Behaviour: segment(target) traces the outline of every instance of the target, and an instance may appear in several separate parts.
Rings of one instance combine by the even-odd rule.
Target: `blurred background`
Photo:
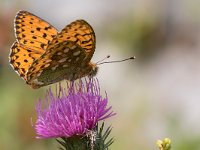
[[[31,118],[35,119],[35,105],[38,99],[44,97],[46,88],[35,90],[31,89],[13,70],[9,64],[8,57],[10,47],[15,40],[13,25],[13,20],[16,13],[20,10],[27,10],[49,22],[60,30],[66,25],[77,19],[84,19],[88,21],[94,29],[97,38],[96,49],[95,53],[93,57],[93,62],[97,62],[106,56],[111,55],[110,60],[118,60],[132,56],[136,56],[136,60],[121,63],[105,64],[100,66],[100,70],[97,76],[100,81],[102,92],[107,91],[110,103],[117,115],[105,123],[113,126],[112,136],[116,139],[114,143],[111,147],[112,150],[156,150],[155,141],[167,137],[171,138],[173,149],[182,150],[200,150],[200,8],[200,1],[192,0],[109,0],[76,0],[72,1],[66,0],[0,0],[0,110],[0,149],[3,150],[56,150],[58,145],[54,139],[42,140],[35,139],[35,132],[31,122]]]

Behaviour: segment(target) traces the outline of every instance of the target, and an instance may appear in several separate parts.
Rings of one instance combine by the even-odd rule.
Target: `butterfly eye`
[[[94,65],[93,65],[91,70],[89,74],[90,78],[91,77],[97,76],[96,75],[98,72],[98,68],[99,70],[98,66]]]

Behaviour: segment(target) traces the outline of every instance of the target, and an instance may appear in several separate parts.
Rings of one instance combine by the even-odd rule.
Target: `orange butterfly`
[[[13,68],[18,74],[21,77],[33,88],[38,88],[60,81],[64,79],[72,81],[85,76],[92,76],[96,75],[98,68],[96,64],[90,61],[92,57],[95,50],[95,34],[92,28],[86,21],[82,20],[78,20],[73,22],[65,27],[62,31],[58,33],[57,29],[42,19],[26,11],[19,11],[16,16],[14,24],[16,40],[12,46],[9,57],[10,59],[10,63]]]

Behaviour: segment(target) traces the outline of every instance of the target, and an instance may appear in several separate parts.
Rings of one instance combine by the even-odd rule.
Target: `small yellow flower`
[[[170,150],[171,148],[171,140],[169,138],[165,138],[162,140],[157,140],[156,144],[159,148],[161,150]]]

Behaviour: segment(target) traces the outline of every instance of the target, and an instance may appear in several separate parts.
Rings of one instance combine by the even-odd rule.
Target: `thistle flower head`
[[[111,106],[107,108],[108,101],[107,94],[104,99],[100,94],[100,88],[97,79],[94,79],[89,81],[85,80],[84,84],[81,80],[77,83],[72,83],[65,88],[59,86],[59,94],[54,95],[50,89],[48,90],[46,98],[44,102],[46,107],[43,110],[41,99],[38,103],[36,107],[37,115],[37,119],[35,127],[38,137],[39,138],[48,138],[69,137],[83,135],[94,128],[99,120],[104,120],[116,114],[111,111]]]

